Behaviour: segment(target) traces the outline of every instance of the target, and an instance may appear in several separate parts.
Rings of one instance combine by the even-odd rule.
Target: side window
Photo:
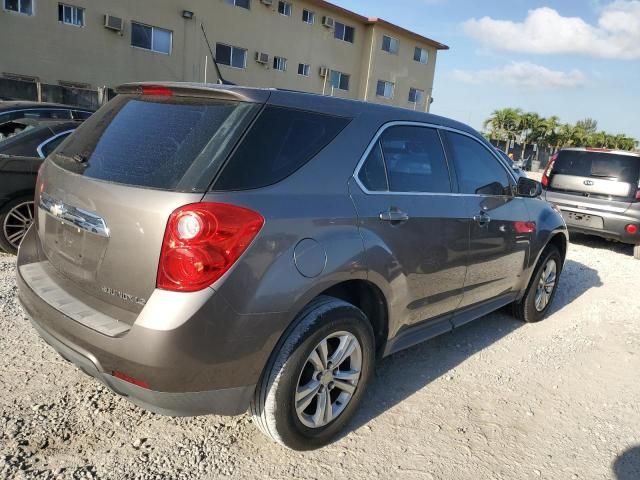
[[[399,126],[390,128],[384,132],[381,138],[382,151],[387,170],[390,191],[401,192],[417,192],[448,193],[452,192],[448,168],[438,133],[435,129],[415,126]]]
[[[376,143],[361,168],[358,174],[358,178],[364,187],[370,191],[388,191],[388,186],[384,162],[379,142]]]
[[[48,156],[69,136],[71,132],[64,134],[54,138],[54,139],[48,141],[40,146],[39,154],[44,158]]]
[[[479,142],[467,136],[447,131],[446,134],[448,150],[453,159],[457,175],[461,193],[484,195],[511,195],[511,181],[509,176],[497,159]]]
[[[214,186],[214,190],[241,190],[265,187],[277,183],[292,174],[313,158],[339,134],[351,120],[346,118],[275,106],[267,106],[263,111],[225,166]]]

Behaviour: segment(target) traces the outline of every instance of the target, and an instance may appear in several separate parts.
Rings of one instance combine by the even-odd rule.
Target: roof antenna
[[[225,80],[222,75],[215,57],[208,39],[203,23],[201,23],[201,29],[211,55],[212,61],[213,61],[218,78],[218,84],[227,85],[236,85],[233,83]]]

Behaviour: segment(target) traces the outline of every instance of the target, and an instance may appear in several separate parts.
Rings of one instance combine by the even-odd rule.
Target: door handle
[[[387,211],[381,212],[379,215],[380,220],[395,223],[401,223],[406,221],[409,219],[409,215],[406,213],[396,209],[390,209]]]
[[[484,226],[488,225],[491,220],[490,216],[484,212],[480,212],[480,214],[474,216],[473,219],[480,227],[484,227]]]

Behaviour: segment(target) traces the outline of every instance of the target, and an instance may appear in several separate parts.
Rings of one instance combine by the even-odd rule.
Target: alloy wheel
[[[548,305],[554,290],[556,284],[557,272],[557,262],[553,259],[549,259],[542,270],[536,290],[535,299],[535,307],[538,312],[543,311]]]
[[[3,226],[3,233],[5,238],[10,245],[17,249],[32,223],[34,218],[34,201],[27,201],[15,205],[7,214],[4,219]]]
[[[304,426],[311,428],[320,428],[330,423],[342,413],[350,401],[358,385],[362,367],[362,349],[360,343],[354,335],[348,332],[340,331],[327,336],[316,346],[307,359],[298,380],[295,396],[295,407],[298,418]]]

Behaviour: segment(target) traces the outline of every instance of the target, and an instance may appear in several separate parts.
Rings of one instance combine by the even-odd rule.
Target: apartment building
[[[291,89],[387,104],[428,112],[433,96],[433,84],[437,53],[447,46],[381,19],[366,17],[323,0],[106,0],[99,2],[88,0],[0,0],[0,40],[4,46],[0,59],[0,75],[9,78],[86,88],[117,85],[125,82],[164,80],[176,81],[215,82],[218,78],[210,55],[212,50],[224,79],[242,85]]]

